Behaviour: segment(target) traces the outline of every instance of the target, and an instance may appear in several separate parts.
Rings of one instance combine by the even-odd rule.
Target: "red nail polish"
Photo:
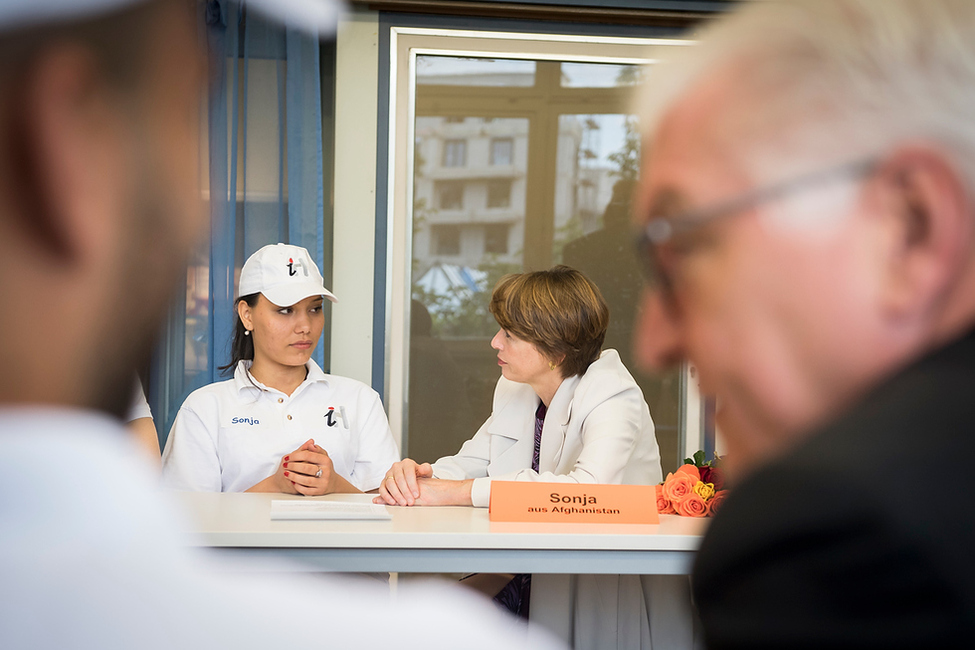
[[[289,472],[285,471],[284,474],[285,477],[289,476]]]
[[[288,463],[286,462],[282,465],[286,468],[288,467]]]
[[[290,482],[294,485],[295,485],[295,482],[293,481]]]
[[[289,461],[290,456],[285,456],[284,459],[285,461]]]

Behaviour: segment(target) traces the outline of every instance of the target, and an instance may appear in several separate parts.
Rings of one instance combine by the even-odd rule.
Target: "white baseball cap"
[[[117,11],[143,3],[148,0],[0,0],[0,29],[24,27],[92,17],[105,13]],[[318,35],[327,35],[335,30],[341,0],[242,0],[242,6],[252,8],[266,17],[287,27]]]
[[[333,302],[337,302],[337,298],[325,288],[323,278],[318,268],[305,248],[287,244],[280,243],[265,246],[249,257],[242,268],[239,283],[239,296],[261,293],[272,303],[280,307],[287,307],[293,305],[310,296],[320,295]]]

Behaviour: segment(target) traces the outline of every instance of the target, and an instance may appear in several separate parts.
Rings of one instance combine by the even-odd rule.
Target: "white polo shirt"
[[[400,458],[378,394],[365,384],[349,378],[327,375],[310,359],[306,379],[290,396],[260,383],[249,373],[250,361],[239,362],[233,379],[202,387],[189,395],[177,414],[162,457],[163,483],[174,490],[242,492],[273,474],[283,456],[293,451],[310,438],[328,452],[336,472],[363,492],[377,488],[390,466]]]

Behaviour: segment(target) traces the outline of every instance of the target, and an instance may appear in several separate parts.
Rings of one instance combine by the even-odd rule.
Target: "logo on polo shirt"
[[[324,416],[328,427],[333,427],[340,425],[347,430],[349,427],[344,406],[341,405],[337,407],[329,406],[327,411]]]
[[[256,425],[260,424],[260,420],[256,418],[244,417],[233,417],[230,424],[241,424]]]
[[[289,258],[288,264],[287,264],[289,272],[289,277],[297,274],[298,269],[302,270],[305,277],[309,276],[308,270],[301,260],[297,262],[294,261],[293,258]]]

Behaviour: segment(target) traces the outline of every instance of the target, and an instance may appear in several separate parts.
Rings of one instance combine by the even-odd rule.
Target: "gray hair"
[[[645,136],[652,134],[667,108],[691,86],[711,74],[730,72],[741,82],[735,100],[753,114],[734,123],[746,125],[744,163],[756,173],[772,159],[803,165],[784,153],[786,147],[799,158],[846,160],[884,153],[898,143],[911,140],[934,143],[954,161],[970,187],[975,188],[975,4],[970,0],[772,0],[750,3],[707,26],[694,37],[700,41],[692,47],[669,48],[656,56],[637,106]],[[714,107],[717,120],[727,107]]]

